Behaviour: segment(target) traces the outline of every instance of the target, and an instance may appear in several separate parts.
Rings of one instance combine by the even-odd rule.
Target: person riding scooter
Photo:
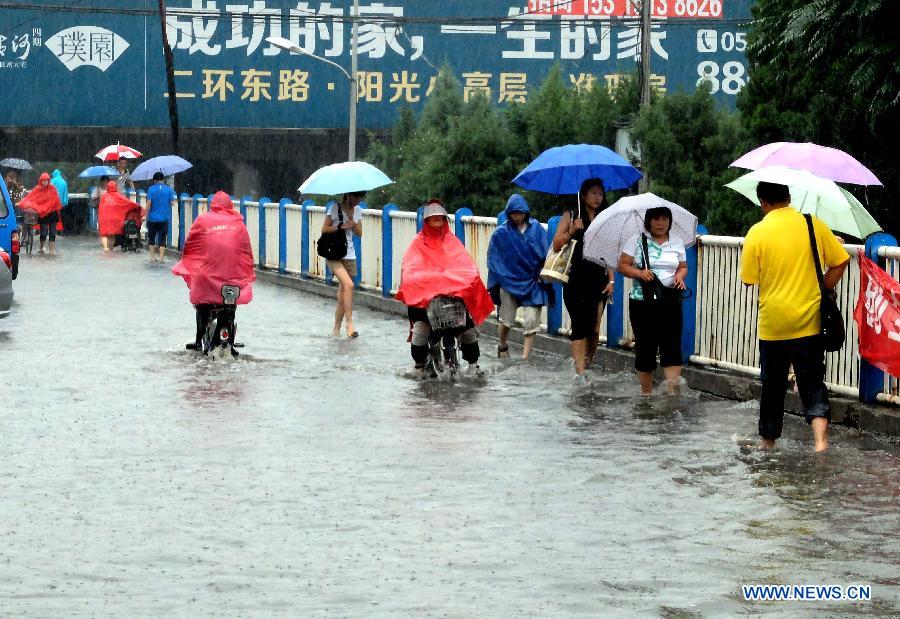
[[[436,298],[446,299],[444,306],[452,306],[452,299],[460,299],[465,305],[465,316],[461,316],[456,326],[448,328],[444,340],[445,351],[458,338],[463,359],[468,362],[471,370],[479,374],[478,361],[480,354],[476,325],[483,323],[495,307],[481,279],[479,271],[463,245],[450,230],[447,212],[439,200],[433,199],[424,208],[424,226],[405,252],[402,263],[401,285],[396,298],[408,306],[408,315],[411,326],[411,353],[417,373],[423,375],[431,346],[432,323],[429,319],[429,305]]]
[[[252,284],[255,279],[254,261],[249,234],[240,213],[235,211],[230,196],[220,190],[213,197],[209,212],[201,214],[192,225],[185,241],[181,259],[172,267],[172,273],[182,277],[190,290],[190,301],[196,308],[196,330],[195,341],[187,347],[202,350],[202,341],[212,311],[225,311],[233,323],[235,306],[248,303],[253,299]],[[228,335],[230,345],[234,345],[234,328]],[[233,349],[231,354],[238,355]]]

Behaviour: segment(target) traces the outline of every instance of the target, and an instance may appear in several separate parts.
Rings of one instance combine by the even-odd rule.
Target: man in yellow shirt
[[[802,214],[790,207],[789,187],[760,181],[756,190],[764,216],[763,220],[751,227],[745,239],[741,267],[741,279],[745,285],[759,285],[759,339],[762,391],[760,399],[759,432],[763,448],[773,448],[782,431],[785,395],[788,387],[788,368],[793,365],[807,421],[813,429],[816,452],[828,449],[827,428],[831,415],[825,383],[825,352],[820,333],[820,293],[806,220]],[[849,255],[826,225],[813,216],[813,226],[821,264],[825,266],[824,283],[827,290],[833,290],[841,278],[850,260]]]

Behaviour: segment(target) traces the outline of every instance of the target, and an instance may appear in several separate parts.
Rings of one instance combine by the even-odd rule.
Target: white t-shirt
[[[347,260],[356,260],[355,249],[353,242],[353,229],[345,230],[347,241],[347,253],[343,258]],[[326,213],[331,217],[332,223],[336,226],[340,224],[338,212],[340,208],[340,204],[333,204],[328,209]],[[353,216],[354,223],[360,222],[362,217],[362,208],[358,205],[354,207]],[[347,223],[346,212],[344,214],[344,223]]]
[[[648,252],[650,263],[649,267],[666,287],[672,287],[674,283],[674,277],[680,263],[686,261],[686,249],[683,242],[679,239],[670,235],[668,240],[661,244],[656,243],[652,238],[648,236]],[[634,258],[634,265],[638,268],[644,268],[643,253],[641,238],[644,235],[640,234],[635,236],[626,243],[622,252]],[[635,285],[632,291],[631,298],[642,299],[641,286]]]

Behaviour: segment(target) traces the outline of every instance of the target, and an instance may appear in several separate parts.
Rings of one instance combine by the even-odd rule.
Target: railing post
[[[266,245],[266,238],[267,234],[266,225],[266,206],[272,202],[269,198],[264,197],[259,199],[258,214],[258,258],[260,268],[265,268],[267,260]]]
[[[558,284],[552,284],[553,293],[552,298],[549,300],[547,308],[547,323],[548,335],[557,336],[562,324],[562,311],[563,305],[562,290],[562,286]],[[553,216],[548,221],[548,235],[551,240],[551,244],[556,232],[561,216]]]
[[[146,196],[146,192],[142,189],[137,191],[137,198],[135,201],[143,208],[147,208]]]
[[[168,248],[173,246],[172,230],[173,222],[172,204],[170,200],[169,207],[169,215],[167,225],[166,240],[166,244]],[[176,206],[177,204],[177,198],[176,200]]]
[[[624,322],[625,318],[625,307],[626,299],[624,295],[624,276],[613,268],[614,275],[613,278],[614,286],[612,296],[606,308],[607,314],[607,348],[618,348],[622,345],[620,343],[624,336],[625,328]]]
[[[179,195],[178,202],[179,228],[178,247],[179,251],[183,250],[185,240],[187,231],[185,225],[186,201],[191,199],[189,194],[183,192]]]
[[[869,363],[860,357],[859,390],[859,401],[867,403],[877,402],[877,395],[884,390],[884,372]],[[897,239],[892,235],[885,233],[875,233],[867,238],[865,245],[865,254],[871,260],[877,263],[880,268],[884,269],[886,261],[878,256],[878,252],[881,247],[897,247]]]
[[[461,207],[455,213],[455,234],[464,247],[466,243],[465,225],[463,221],[463,217],[469,217],[474,215],[473,211],[467,207]]]
[[[390,298],[393,285],[392,279],[393,271],[393,229],[391,213],[398,210],[397,204],[389,203],[383,207],[382,214],[382,295],[386,298]]]
[[[205,197],[200,193],[193,195],[192,208],[192,223],[196,220],[199,215],[199,201]]]
[[[362,248],[362,241],[361,237],[353,234],[351,236],[356,258],[357,272],[353,279],[354,285],[358,288],[360,285],[362,278],[363,255]],[[368,207],[365,202],[360,202],[359,207],[364,210]]]
[[[698,237],[693,245],[686,249],[686,258],[688,273],[685,285],[693,292],[682,304],[683,323],[681,345],[683,363],[687,364],[695,352],[697,330],[703,326],[697,324],[697,305],[699,297],[698,282],[700,241],[699,237],[708,233],[707,228],[700,223],[697,227]]]
[[[239,210],[242,216],[245,226],[247,222],[247,210],[246,203],[252,200],[251,196],[245,195],[240,199],[239,206]]]
[[[310,259],[310,231],[308,207],[315,204],[312,200],[308,199],[301,204],[301,237],[300,241],[301,245],[301,277],[305,279],[309,277]]]
[[[279,247],[278,270],[281,273],[286,273],[287,259],[287,213],[286,206],[292,202],[289,198],[285,197],[279,201]]]
[[[417,210],[416,228],[418,233],[422,230],[424,223],[423,215],[424,207],[420,206]]]

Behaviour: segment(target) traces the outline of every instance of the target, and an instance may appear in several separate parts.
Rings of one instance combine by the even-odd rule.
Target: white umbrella
[[[333,164],[322,168],[315,172],[300,186],[298,191],[303,194],[336,195],[347,193],[371,190],[394,182],[377,168],[365,162],[358,161]]]
[[[688,247],[696,242],[697,217],[682,207],[666,200],[652,193],[645,193],[640,195],[623,197],[596,217],[585,232],[583,252],[584,258],[605,267],[615,269],[625,244],[632,238],[644,231],[644,215],[649,208],[668,207],[674,215],[670,236],[676,237]]]

